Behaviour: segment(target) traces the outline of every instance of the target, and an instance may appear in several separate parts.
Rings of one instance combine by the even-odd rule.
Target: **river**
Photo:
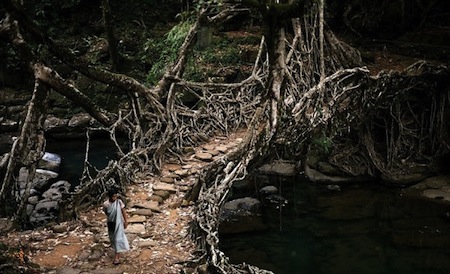
[[[324,185],[319,185],[302,178],[271,178],[271,182],[280,187],[280,194],[286,198],[288,202],[285,206],[264,201],[262,217],[269,229],[263,231],[232,235],[221,235],[221,248],[234,264],[245,262],[280,274],[313,273],[321,274],[340,273],[406,273],[410,274],[435,273],[450,273],[450,222],[448,218],[449,206],[416,198],[406,197],[401,189],[393,189],[373,183],[344,186],[337,190],[330,190]],[[257,191],[250,193],[257,197]]]

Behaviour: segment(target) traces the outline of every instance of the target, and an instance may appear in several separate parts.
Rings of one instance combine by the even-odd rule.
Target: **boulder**
[[[282,161],[276,161],[269,164],[266,164],[262,166],[258,169],[260,173],[267,174],[273,174],[283,176],[295,176],[297,173],[296,169],[296,165],[293,163],[286,162]]]
[[[58,172],[61,162],[61,158],[58,154],[47,152],[46,151],[38,164],[38,168],[45,170],[49,170],[51,171]]]
[[[434,199],[442,200],[448,202],[450,202],[450,192],[439,189],[428,189],[424,190],[422,195],[427,198]]]
[[[154,191],[153,194],[160,197],[164,199],[166,199],[170,196],[170,192],[162,190],[156,190],[158,191]]]
[[[62,233],[68,231],[68,229],[67,225],[62,224],[58,224],[53,226],[52,225],[52,229],[54,233]]]
[[[51,180],[57,178],[59,174],[53,171],[52,171],[41,169],[36,169],[35,177],[33,179],[32,184],[32,188],[33,188],[39,191],[44,190],[49,188],[51,184]],[[26,181],[27,183],[29,173],[27,168],[26,167],[22,167],[19,171],[18,179],[17,179],[21,189],[25,189],[27,187],[26,185]]]
[[[258,199],[250,197],[244,197],[246,198],[241,198],[230,201],[225,203],[222,208],[222,216],[233,215],[238,215],[242,216],[242,215],[246,216],[251,215],[256,215],[261,213],[261,203]]]
[[[44,127],[45,131],[50,132],[62,132],[66,131],[68,120],[69,119],[64,119],[58,118],[54,116],[48,116],[44,123]]]
[[[62,199],[62,194],[58,189],[52,188],[50,188],[42,194],[42,197],[45,199],[55,201],[61,201]]]
[[[69,193],[69,192],[71,185],[70,183],[64,180],[61,180],[56,182],[50,186],[50,189],[57,189],[60,193],[64,194]]]
[[[225,203],[221,210],[220,217],[219,233],[224,234],[231,234],[247,232],[254,231],[259,231],[267,229],[267,227],[264,223],[261,214],[261,202],[254,198],[248,197],[233,200]]]
[[[75,115],[69,120],[67,125],[72,128],[78,128],[83,129],[90,125],[92,119],[90,115],[86,113],[80,113]]]
[[[59,175],[59,174],[53,171],[46,170],[40,169],[36,169],[35,178],[34,176],[32,187],[38,190],[41,190],[49,188],[51,184],[51,179],[56,179]]]
[[[264,195],[277,194],[279,191],[277,187],[270,185],[271,186],[266,186],[260,189],[259,192]]]
[[[13,222],[12,220],[4,218],[0,218],[0,233],[5,233],[5,234],[10,231],[13,230],[14,227]]]
[[[39,201],[39,197],[37,196],[29,196],[28,199],[28,203],[32,205],[36,205]]]
[[[58,214],[59,209],[59,205],[57,201],[43,200],[41,200],[35,207],[30,216],[30,223],[35,227],[39,227],[44,225],[53,220],[55,220]]]
[[[15,121],[7,119],[4,119],[0,121],[0,131],[3,132],[10,132],[18,130],[19,126],[19,123]]]

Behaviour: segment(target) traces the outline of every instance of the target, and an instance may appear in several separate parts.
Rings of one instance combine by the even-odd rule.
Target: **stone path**
[[[80,215],[78,220],[62,223],[31,231],[12,231],[5,235],[0,235],[0,241],[15,246],[22,245],[26,256],[30,261],[41,266],[43,273],[52,274],[83,274],[87,273],[98,274],[132,273],[161,274],[180,273],[182,263],[190,260],[196,248],[195,244],[191,238],[189,225],[194,216],[194,207],[183,203],[184,193],[191,188],[195,181],[196,176],[205,165],[237,147],[244,132],[237,132],[229,136],[217,137],[209,143],[197,148],[193,148],[183,156],[181,160],[170,160],[163,168],[160,176],[151,176],[147,178],[143,178],[128,187],[126,197],[122,197],[127,205],[126,209],[129,219],[129,225],[126,231],[132,250],[124,254],[121,264],[116,266],[112,264],[114,254],[109,244],[106,226],[106,218],[100,206]]]

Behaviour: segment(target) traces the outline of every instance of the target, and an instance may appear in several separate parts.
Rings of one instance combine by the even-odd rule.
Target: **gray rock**
[[[81,113],[74,115],[68,122],[68,126],[74,128],[84,128],[90,125],[90,124],[92,120],[91,116],[86,113]]]
[[[69,193],[69,192],[71,185],[70,183],[64,180],[60,180],[50,186],[50,189],[57,189],[59,192],[64,194]]]
[[[126,233],[137,234],[141,234],[145,233],[145,226],[142,224],[139,223],[129,224],[128,226],[125,230]]]
[[[53,132],[62,132],[66,131],[66,128],[68,123],[68,119],[61,119],[54,116],[48,116],[44,123],[44,128],[46,131]]]
[[[440,188],[447,185],[450,185],[450,176],[434,176],[436,177],[431,177],[424,180],[423,183],[429,188]]]
[[[171,194],[167,191],[161,190],[156,190],[158,191],[154,191],[153,194],[163,198],[163,199],[167,199],[170,195]]]
[[[34,176],[32,187],[36,189],[37,190],[47,189],[51,185],[51,181],[49,180],[57,178],[60,175],[57,173],[52,171],[40,169],[36,169],[35,178]]]
[[[101,250],[96,249],[92,250],[90,255],[88,259],[88,261],[90,261],[91,262],[100,260],[104,253],[102,250]]]
[[[7,108],[7,112],[10,114],[15,113],[20,113],[24,111],[25,110],[25,106],[21,105],[17,105],[15,106],[11,106]]]
[[[449,202],[450,202],[450,192],[448,192],[438,189],[427,189],[423,191],[423,196],[432,199],[436,199],[443,200]]]
[[[81,261],[87,261],[90,255],[90,252],[86,250],[83,250],[78,256],[78,260]]]
[[[40,214],[57,213],[57,212],[59,209],[59,207],[58,202],[54,201],[46,200],[42,200],[36,205],[35,209],[36,213]]]
[[[241,198],[230,201],[225,203],[222,208],[220,218],[223,219],[233,218],[235,216],[245,216],[256,215],[260,214],[261,208],[261,202],[257,199],[249,197],[244,197],[246,198]]]
[[[157,195],[153,195],[151,196],[146,200],[158,202],[159,204],[163,202],[164,200],[163,198]]]
[[[278,188],[274,186],[266,186],[262,188],[258,191],[262,194],[267,195],[271,194],[275,194],[279,192]]]
[[[127,220],[129,224],[136,223],[144,223],[146,221],[146,217],[142,215],[135,215],[131,217]]]
[[[156,246],[158,243],[157,242],[150,239],[146,239],[148,240],[142,240],[137,242],[137,246],[141,247],[142,248]]]
[[[134,207],[139,208],[149,209],[155,212],[161,212],[161,211],[159,207],[157,202],[151,201],[146,201],[148,202],[141,203],[134,205]]]
[[[62,194],[59,190],[54,188],[50,188],[42,194],[42,197],[45,199],[55,201],[61,201],[62,199]]]
[[[19,123],[15,121],[7,119],[5,119],[0,121],[0,128],[1,132],[9,132],[16,131],[19,127]]]
[[[290,163],[281,161],[277,161],[272,163],[263,165],[258,169],[260,173],[267,174],[273,174],[283,176],[293,176],[297,174],[296,167],[295,163]]]
[[[4,218],[0,218],[0,233],[6,233],[12,230],[13,228],[13,223],[10,219]]]
[[[45,152],[38,164],[38,168],[51,171],[58,172],[61,162],[61,157],[55,153]]]
[[[133,212],[133,214],[137,215],[148,216],[152,216],[154,214],[152,210],[150,209],[139,209]]]
[[[89,273],[90,274],[123,274],[124,272],[123,270],[112,268],[102,268],[104,269],[91,270],[85,274]],[[85,273],[81,273],[79,274],[83,274]]]
[[[39,201],[39,197],[37,196],[29,196],[28,199],[28,203],[32,205],[36,205]]]
[[[57,201],[41,200],[35,207],[30,217],[30,222],[33,226],[37,227],[42,226],[55,219],[58,213],[59,209],[59,205]]]
[[[177,191],[175,187],[171,184],[161,183],[155,183],[157,184],[153,185],[153,190],[156,191],[166,191],[171,192],[173,193]]]
[[[26,212],[27,216],[30,216],[32,213],[35,207],[35,205],[29,204],[27,204],[26,207]]]
[[[68,267],[64,267],[61,269],[57,270],[57,274],[80,274],[81,272],[82,271],[78,270]]]
[[[58,225],[54,225],[52,228],[53,232],[56,233],[62,233],[67,231],[68,229],[69,228],[65,225],[61,224],[56,224]]]
[[[19,184],[21,189],[25,189],[26,188],[26,184],[28,177],[28,169],[25,167],[21,167],[19,170],[18,178],[17,180]]]

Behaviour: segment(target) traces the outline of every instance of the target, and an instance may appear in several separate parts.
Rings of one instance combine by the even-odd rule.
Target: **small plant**
[[[321,136],[313,139],[312,142],[313,146],[317,149],[323,153],[328,154],[329,154],[333,145],[331,138],[328,137],[324,135]]]
[[[147,81],[151,84],[156,84],[157,82],[162,76],[167,66],[175,61],[178,51],[187,35],[192,25],[192,20],[186,20],[174,26],[164,37],[164,39],[149,39],[144,45],[144,57],[148,57],[149,53],[160,52],[159,56],[155,62],[152,65],[147,77]]]

